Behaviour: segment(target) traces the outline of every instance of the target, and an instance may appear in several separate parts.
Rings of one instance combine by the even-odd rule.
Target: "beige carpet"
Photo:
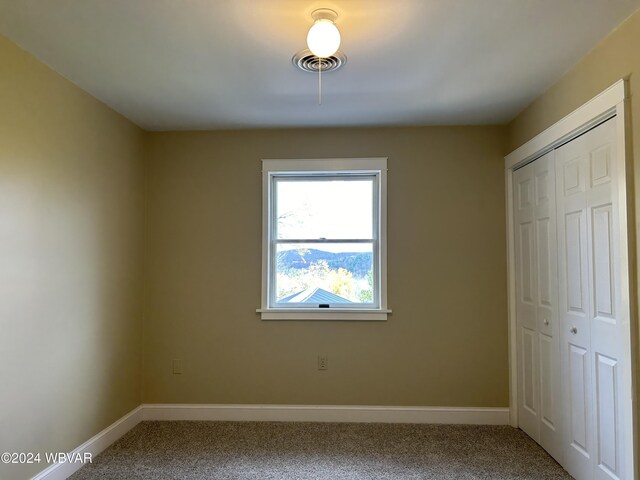
[[[519,430],[504,426],[465,426],[443,425],[227,422],[143,422],[70,478],[74,480],[89,479],[133,480],[138,479],[186,479],[190,480],[215,479],[292,479],[299,480],[322,479],[330,480],[399,479],[525,479],[538,480],[571,478],[545,451]]]

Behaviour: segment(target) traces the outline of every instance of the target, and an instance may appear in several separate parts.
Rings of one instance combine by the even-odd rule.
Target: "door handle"
[[[543,324],[546,326],[550,325],[549,324],[549,320],[545,318],[544,320],[543,318]]]
[[[570,331],[573,334],[577,334],[578,330],[577,331],[577,326],[576,328],[575,326],[571,328]]]

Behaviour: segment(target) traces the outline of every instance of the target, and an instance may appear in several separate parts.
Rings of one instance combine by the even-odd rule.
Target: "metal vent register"
[[[318,73],[321,64],[322,73],[334,71],[346,64],[347,58],[345,54],[340,51],[329,57],[321,58],[314,55],[310,50],[306,49],[299,52],[293,56],[292,60],[293,64],[302,70],[307,72]]]

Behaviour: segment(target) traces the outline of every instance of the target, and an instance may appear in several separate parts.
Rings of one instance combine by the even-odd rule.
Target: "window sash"
[[[359,310],[368,309],[375,310],[380,308],[381,302],[381,264],[379,240],[380,236],[380,199],[381,177],[379,172],[361,171],[353,172],[279,172],[270,174],[269,189],[269,215],[268,239],[269,247],[267,295],[268,299],[268,308],[279,309],[306,309],[316,311],[331,311],[331,309],[354,309]],[[358,244],[367,243],[372,244],[373,293],[373,302],[367,303],[338,304],[330,303],[328,308],[320,308],[318,304],[300,303],[279,303],[276,298],[277,254],[277,245],[289,243],[326,244],[346,243]],[[277,239],[277,185],[279,181],[304,181],[361,180],[364,179],[372,179],[372,238],[362,239],[294,239]]]
[[[371,264],[373,275],[373,283],[372,288],[373,298],[371,302],[335,303],[329,303],[329,308],[366,309],[378,308],[379,302],[376,293],[377,292],[376,277],[377,264],[375,256],[377,248],[373,240],[357,241],[346,241],[341,244],[361,245],[365,243],[371,246],[372,259]],[[276,293],[278,284],[277,279],[278,270],[276,266],[278,253],[276,245],[293,243],[295,244],[298,242],[279,241],[274,243],[273,254],[274,273],[272,278],[273,294],[273,299],[272,308],[307,308],[316,309],[320,308],[318,304],[306,302],[304,303],[278,302]],[[320,245],[335,242],[329,242],[317,241],[310,244],[315,245]]]
[[[279,238],[277,211],[278,207],[277,203],[278,199],[278,184],[282,182],[327,182],[339,180],[340,181],[360,181],[367,180],[372,182],[372,230],[371,237],[366,240],[373,240],[376,236],[376,226],[378,211],[376,203],[378,202],[379,175],[377,173],[365,172],[348,172],[344,173],[332,172],[311,173],[307,172],[303,173],[296,173],[288,172],[272,174],[270,187],[271,189],[273,201],[270,207],[272,217],[270,238],[281,240],[297,240],[301,242],[304,239],[286,238]],[[311,239],[312,240],[335,240],[329,238]],[[358,240],[353,237],[346,240]]]

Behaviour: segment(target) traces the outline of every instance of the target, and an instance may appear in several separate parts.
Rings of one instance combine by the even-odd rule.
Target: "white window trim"
[[[262,294],[261,308],[255,311],[260,313],[262,320],[345,320],[384,321],[391,312],[387,307],[387,157],[370,158],[295,159],[262,159],[262,187],[263,191],[262,208]],[[304,173],[306,172],[339,172],[375,173],[379,175],[380,185],[378,194],[379,224],[378,240],[379,270],[379,305],[375,308],[333,308],[329,309],[311,308],[269,308],[269,300],[268,283],[270,255],[269,246],[270,210],[271,198],[269,198],[271,177],[275,174],[292,173]]]

